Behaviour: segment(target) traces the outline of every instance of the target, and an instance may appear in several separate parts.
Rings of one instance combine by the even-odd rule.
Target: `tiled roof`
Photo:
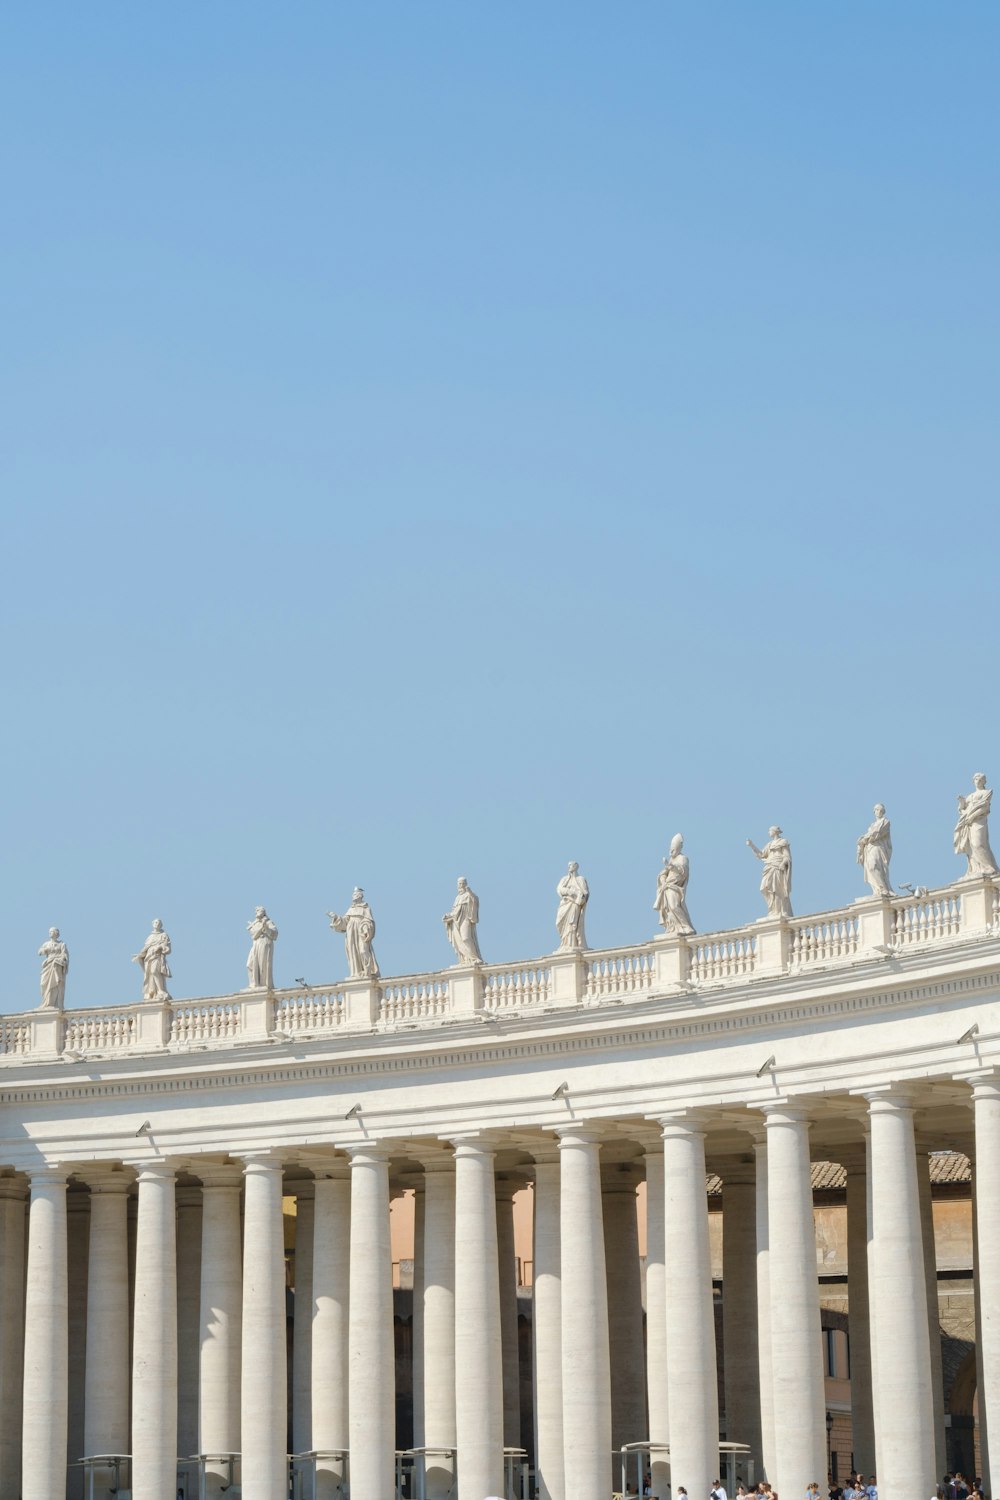
[[[930,1177],[932,1185],[971,1182],[971,1170],[968,1158],[960,1152],[949,1152],[930,1153]],[[846,1185],[845,1169],[836,1162],[813,1162],[811,1172],[813,1191],[843,1190]],[[723,1185],[721,1177],[711,1173],[707,1179],[707,1189],[709,1196],[721,1195]]]

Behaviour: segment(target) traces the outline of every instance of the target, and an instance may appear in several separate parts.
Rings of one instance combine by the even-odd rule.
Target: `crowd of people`
[[[946,1473],[931,1500],[985,1500],[980,1477],[968,1481],[959,1471],[954,1474]],[[846,1485],[842,1486],[833,1481],[828,1487],[828,1500],[878,1500],[878,1490],[875,1476],[869,1476],[867,1481],[862,1473],[851,1475]],[[734,1500],[779,1500],[778,1492],[767,1481],[762,1481],[749,1491],[742,1483],[737,1485]],[[730,1500],[727,1491],[721,1481],[715,1480],[707,1500]],[[821,1491],[818,1482],[811,1482],[802,1500],[821,1500]],[[675,1500],[689,1500],[688,1491],[682,1486],[678,1486]],[[652,1495],[651,1476],[646,1474],[643,1492],[646,1497]],[[625,1500],[639,1493],[633,1486],[625,1491]]]

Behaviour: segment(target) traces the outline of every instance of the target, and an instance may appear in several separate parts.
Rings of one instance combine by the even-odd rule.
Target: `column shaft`
[[[240,1197],[241,1174],[238,1167],[202,1170],[202,1241],[200,1263],[199,1314],[199,1427],[197,1451],[218,1454],[240,1452],[241,1355],[242,1335],[242,1287]],[[226,1480],[226,1467],[213,1464],[209,1492],[217,1494]]]
[[[311,1451],[314,1446],[312,1439],[312,1345],[314,1226],[314,1186],[311,1182],[297,1187],[296,1198],[293,1357],[292,1430],[293,1452],[300,1453]],[[311,1471],[304,1475],[302,1500],[312,1500],[313,1489]]]
[[[68,1396],[67,1448],[70,1465],[67,1474],[66,1500],[84,1500],[84,1473],[75,1463],[84,1453],[85,1429],[85,1400],[87,1341],[87,1298],[90,1220],[90,1194],[76,1189],[67,1192],[68,1268]]]
[[[424,1340],[424,1292],[425,1218],[426,1209],[424,1184],[422,1178],[414,1189],[414,1234],[411,1335],[411,1381],[413,1424],[413,1447],[421,1447],[425,1445]]]
[[[561,1305],[564,1477],[566,1492],[577,1500],[604,1500],[612,1485],[610,1345],[600,1167],[600,1131],[583,1126],[564,1129],[559,1136],[561,1174],[560,1193]]]
[[[719,1465],[719,1418],[713,1289],[709,1246],[704,1134],[700,1124],[683,1117],[664,1121],[665,1222],[671,1227],[666,1259],[667,1345],[671,1353],[668,1373],[672,1486],[676,1496],[678,1486],[684,1486],[691,1498],[708,1495]]]
[[[345,1452],[349,1447],[349,1310],[351,1223],[351,1185],[344,1166],[342,1174],[318,1176],[315,1186],[314,1215],[312,1368],[312,1408],[313,1440],[316,1451]],[[327,1459],[317,1463],[317,1500],[333,1500],[343,1494],[346,1467],[342,1459]]]
[[[750,1447],[755,1466],[761,1463],[761,1406],[758,1388],[756,1224],[756,1189],[752,1169],[741,1162],[725,1170],[723,1192],[723,1361],[727,1441],[745,1443]]]
[[[520,1375],[518,1331],[517,1278],[513,1210],[514,1185],[497,1178],[496,1204],[499,1284],[500,1292],[502,1364],[505,1447],[521,1446],[520,1421]]]
[[[455,1172],[453,1160],[426,1166],[425,1173],[423,1235],[423,1322],[422,1351],[423,1435],[427,1447],[456,1448],[455,1321]],[[441,1500],[450,1493],[454,1471],[454,1459],[441,1454],[427,1458],[426,1491],[428,1500]]]
[[[245,1500],[274,1500],[285,1495],[287,1426],[287,1355],[281,1161],[263,1154],[246,1159],[245,1176],[241,1405],[242,1463],[242,1493]]]
[[[921,1230],[928,1314],[928,1325],[930,1348],[930,1382],[934,1426],[935,1474],[939,1479],[948,1470],[940,1313],[938,1296],[937,1265],[930,1174],[929,1154],[925,1149],[917,1152],[917,1174]]]
[[[167,1500],[176,1494],[177,1462],[177,1317],[175,1184],[173,1170],[161,1163],[143,1165],[138,1172],[138,1212],[136,1252],[132,1396],[132,1471],[134,1500]]]
[[[560,1221],[559,1161],[555,1150],[536,1156],[533,1208],[533,1357],[535,1438],[535,1459],[539,1500],[565,1500],[562,1397]]]
[[[389,1206],[388,1152],[377,1146],[351,1147],[351,1227],[349,1341],[350,1381],[349,1410],[350,1452],[350,1489],[352,1500],[383,1500],[395,1492],[395,1364]]]
[[[809,1124],[804,1110],[792,1105],[774,1105],[767,1108],[768,1191],[771,1359],[777,1488],[790,1496],[805,1495],[809,1482],[823,1483],[827,1468],[826,1406],[809,1144]]]
[[[5,1179],[0,1185],[0,1500],[18,1500],[21,1492],[21,1435],[23,1386],[25,1257],[26,1230],[25,1191],[21,1185]]]
[[[641,1271],[639,1258],[636,1190],[639,1178],[633,1165],[607,1165],[602,1168],[602,1214],[607,1280],[612,1429],[612,1451],[617,1453],[624,1444],[642,1441],[647,1434],[646,1387],[644,1364]]]
[[[652,1443],[669,1444],[669,1412],[666,1328],[666,1285],[663,1144],[646,1148],[646,1325],[648,1436]],[[655,1500],[669,1500],[669,1465],[663,1452],[653,1449],[650,1456],[652,1495]]]
[[[129,1450],[129,1330],[127,1228],[128,1181],[122,1173],[108,1174],[91,1182],[90,1243],[88,1262],[84,1454],[128,1454]]]
[[[68,1373],[68,1294],[66,1184],[63,1175],[55,1170],[42,1169],[31,1177],[25,1305],[22,1462],[22,1500],[65,1500],[67,1479]]]
[[[975,1129],[976,1251],[979,1315],[978,1344],[980,1350],[978,1404],[980,1415],[989,1411],[994,1431],[1000,1424],[1000,1186],[1000,1079],[993,1077],[975,1081],[973,1088]],[[989,1447],[990,1433],[986,1431],[983,1483],[988,1483],[987,1473],[1000,1469],[1000,1458]]]
[[[872,1398],[871,1341],[869,1315],[867,1193],[866,1171],[862,1162],[845,1164],[847,1173],[848,1301],[853,1448],[855,1465],[868,1477],[876,1472],[875,1440]]]
[[[460,1500],[503,1494],[503,1401],[501,1323],[493,1147],[488,1143],[473,1138],[455,1143],[455,1348],[457,1467]]]
[[[874,1255],[870,1271],[871,1301],[877,1307],[878,1385],[876,1443],[880,1500],[909,1500],[913,1493],[932,1492],[936,1483],[934,1433],[930,1375],[930,1349],[912,1107],[906,1098],[888,1093],[870,1099],[871,1163]]]
[[[200,1298],[202,1233],[202,1200],[200,1188],[186,1187],[177,1190],[178,1408],[177,1454],[187,1457],[198,1451],[199,1434]]]
[[[766,1141],[762,1137],[755,1140],[756,1260],[757,1304],[757,1330],[761,1440],[762,1477],[770,1481],[776,1473],[774,1425],[774,1401],[771,1352],[769,1227],[768,1206],[768,1165]]]

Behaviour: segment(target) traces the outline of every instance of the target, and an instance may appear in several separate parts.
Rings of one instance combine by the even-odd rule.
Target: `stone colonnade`
[[[719,1388],[705,1179],[712,1113],[691,1111],[644,1122],[580,1122],[518,1138],[516,1176],[504,1165],[512,1142],[500,1131],[436,1142],[373,1141],[296,1157],[311,1175],[286,1181],[283,1155],[264,1151],[237,1159],[71,1169],[90,1188],[81,1445],[86,1454],[132,1453],[134,1500],[174,1500],[178,1453],[209,1453],[210,1490],[222,1492],[228,1454],[239,1455],[246,1500],[274,1500],[285,1493],[289,1436],[282,1192],[300,1192],[292,1432],[293,1450],[316,1454],[307,1500],[341,1496],[349,1453],[352,1500],[388,1500],[394,1492],[396,1430],[391,1247],[389,1238],[390,1162],[402,1156],[419,1182],[414,1365],[415,1431],[427,1450],[427,1496],[465,1499],[504,1494],[504,1446],[519,1446],[515,1301],[512,1359],[510,1194],[519,1182],[534,1178],[534,1442],[538,1491],[544,1500],[606,1500],[618,1482],[612,1456],[621,1443],[650,1441],[654,1494],[684,1486],[693,1500],[706,1496],[719,1470]],[[827,1436],[806,1101],[784,1098],[745,1118],[740,1154],[712,1162],[724,1178],[724,1355],[728,1440],[748,1443],[760,1474],[793,1499],[826,1477]],[[882,1500],[932,1492],[940,1469],[941,1387],[934,1368],[925,1172],[911,1094],[886,1087],[859,1099],[856,1144],[845,1148],[856,1461],[879,1476]],[[71,1449],[71,1311],[66,1170],[49,1165],[0,1185],[0,1500],[64,1500]],[[1000,1078],[973,1079],[983,1410],[1000,1409]],[[646,1336],[644,1345],[634,1190],[643,1171],[647,1182]],[[110,1493],[110,1470],[96,1492]]]

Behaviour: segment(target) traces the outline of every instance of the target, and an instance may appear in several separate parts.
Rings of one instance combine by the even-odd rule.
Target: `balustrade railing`
[[[516,1017],[526,1012],[642,1001],[788,975],[918,953],[934,946],[1000,938],[1000,877],[880,900],[870,898],[844,909],[801,918],[773,919],[722,932],[658,939],[627,947],[558,954],[520,964],[465,967],[373,981],[354,979],[330,986],[301,986],[269,993],[257,990],[218,998],[98,1007],[61,1012],[43,1009],[0,1017],[0,1061],[7,1064],[58,1057],[121,1056],[147,1052],[314,1039],[334,1031],[359,1033],[467,1020],[477,1012]]]

